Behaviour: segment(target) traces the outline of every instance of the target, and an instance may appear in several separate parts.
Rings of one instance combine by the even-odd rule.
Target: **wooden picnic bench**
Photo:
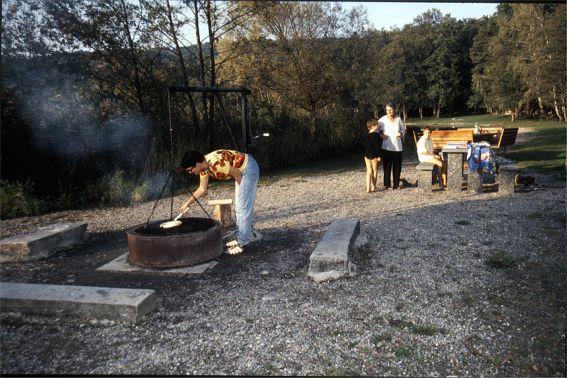
[[[457,142],[461,142],[465,143],[473,141],[473,129],[458,129],[456,130],[432,130],[430,137],[432,141],[434,152],[440,152],[447,143]],[[419,139],[423,133],[421,130],[414,130],[413,136],[416,146]]]
[[[505,128],[501,133],[497,145],[492,146],[492,148],[497,150],[499,152],[501,148],[504,148],[505,153],[506,151],[506,147],[514,145],[519,129],[520,128]]]
[[[480,133],[474,135],[474,141],[476,142],[485,141],[489,142],[493,150],[499,152],[502,147],[506,151],[506,147],[514,144],[518,133],[518,128],[506,128],[500,127],[498,128],[482,128]]]
[[[499,127],[494,128],[493,126],[489,128],[482,128],[479,133],[473,135],[473,140],[475,143],[480,142],[488,142],[492,146],[497,145],[503,130],[503,128]]]

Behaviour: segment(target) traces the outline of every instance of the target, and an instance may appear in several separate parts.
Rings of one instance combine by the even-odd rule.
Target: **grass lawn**
[[[511,116],[503,115],[496,115],[485,114],[481,115],[471,115],[450,117],[435,119],[437,118],[425,118],[421,120],[418,118],[409,118],[407,121],[407,125],[424,126],[428,125],[433,126],[450,126],[450,125],[461,128],[474,127],[474,123],[478,123],[480,127],[502,127],[509,128],[514,127],[525,128],[523,127],[534,128],[561,127],[565,128],[565,124],[557,121],[551,121],[534,118],[520,118],[511,123]]]
[[[449,126],[451,125],[459,127],[473,127],[476,122],[482,127],[511,127],[511,116],[483,114],[481,115],[472,115],[438,118],[426,117],[422,120],[418,118],[410,118],[406,121],[408,125],[425,126],[427,125],[432,126]],[[518,127],[515,125],[518,121],[514,122],[514,127]]]
[[[517,162],[519,166],[528,170],[534,170],[543,173],[551,174],[564,181],[566,177],[566,126],[558,123],[556,125],[549,125],[537,128],[529,141],[514,146],[505,156]]]

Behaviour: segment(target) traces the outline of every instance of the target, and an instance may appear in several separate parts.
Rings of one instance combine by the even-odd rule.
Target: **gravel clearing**
[[[215,267],[199,275],[184,276],[137,272],[129,273],[95,272],[97,268],[127,251],[124,229],[146,221],[154,203],[118,208],[60,212],[43,216],[1,221],[0,236],[5,237],[56,222],[79,221],[88,222],[88,241],[82,246],[41,261],[2,264],[2,281],[155,289],[159,307],[138,324],[59,317],[1,314],[0,374],[132,374],[327,375],[400,375],[423,376],[470,375],[565,375],[566,266],[565,259],[566,198],[564,185],[539,175],[538,180],[549,186],[544,190],[505,196],[496,192],[461,196],[438,192],[421,193],[414,188],[365,194],[363,163],[356,161],[350,169],[327,169],[326,173],[282,174],[262,177],[255,209],[256,227],[265,237],[240,256],[223,255]],[[360,218],[362,235],[352,257],[358,269],[355,277],[317,284],[306,278],[309,256],[333,219],[338,218]],[[232,198],[232,185],[213,185],[208,198]],[[415,161],[407,160],[401,173],[409,182],[416,182]],[[153,219],[169,217],[169,201],[162,201]],[[201,210],[194,206],[188,215],[202,216]],[[176,208],[184,198],[175,197]]]

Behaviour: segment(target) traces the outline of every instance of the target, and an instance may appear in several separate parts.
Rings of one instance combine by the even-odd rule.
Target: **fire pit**
[[[206,262],[212,260],[221,255],[223,251],[222,242],[222,227],[219,222],[209,218],[183,218],[181,225],[166,230],[159,225],[168,220],[159,220],[133,227],[126,231],[127,235],[129,251],[129,260],[132,264],[143,267],[165,268],[189,266]]]

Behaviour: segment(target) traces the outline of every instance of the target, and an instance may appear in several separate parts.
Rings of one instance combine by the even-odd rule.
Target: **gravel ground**
[[[324,173],[303,173],[268,176],[261,179],[255,211],[257,228],[265,237],[240,256],[222,256],[217,266],[201,275],[184,276],[143,273],[94,272],[96,268],[127,251],[124,229],[146,221],[153,203],[123,208],[65,212],[1,222],[1,236],[31,231],[42,225],[64,221],[87,221],[89,238],[83,246],[37,262],[4,264],[0,267],[3,281],[156,289],[159,307],[138,324],[43,316],[1,314],[0,374],[164,374],[297,375],[533,375],[542,376],[565,375],[565,290],[565,186],[540,175],[537,180],[547,183],[548,189],[505,196],[497,192],[458,196],[440,192],[422,194],[413,188],[367,194],[364,190],[364,164],[357,162],[349,169],[329,169]],[[352,258],[358,269],[355,277],[317,284],[306,277],[309,256],[333,218],[359,218],[362,232]],[[232,185],[213,186],[209,198],[232,197]],[[402,175],[411,182],[416,181],[415,161],[407,160]],[[158,207],[156,218],[169,216],[169,204],[166,200]],[[202,216],[196,206],[191,216]],[[176,207],[183,197],[176,197]]]

